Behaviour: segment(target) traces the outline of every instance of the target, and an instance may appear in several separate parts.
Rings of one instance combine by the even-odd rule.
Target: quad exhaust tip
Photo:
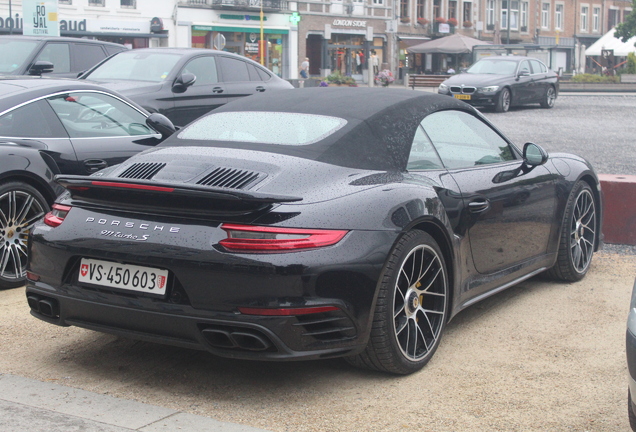
[[[56,319],[60,317],[60,310],[58,301],[52,298],[50,298],[33,294],[27,294],[27,300],[30,307],[33,311],[39,314],[47,317]]]
[[[209,328],[202,330],[202,333],[210,345],[217,348],[230,349],[239,349],[251,351],[263,351],[269,349],[272,345],[270,341],[265,337],[248,331],[237,331]]]

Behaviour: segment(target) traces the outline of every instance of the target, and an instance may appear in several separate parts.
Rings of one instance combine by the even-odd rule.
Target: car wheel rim
[[[588,267],[591,261],[593,253],[596,234],[596,219],[594,199],[588,190],[583,190],[577,197],[572,216],[570,235],[570,244],[572,264],[575,270],[579,273],[583,273]]]
[[[393,306],[394,332],[399,347],[403,355],[411,361],[418,361],[425,357],[435,346],[441,334],[446,312],[447,290],[447,284],[442,262],[435,250],[428,246],[422,245],[414,248],[403,262],[396,282]]]
[[[547,97],[547,102],[548,106],[553,106],[556,98],[555,97],[555,93],[554,89],[550,87],[548,90]]]
[[[11,191],[0,196],[0,238],[2,242],[0,246],[0,275],[3,279],[15,281],[24,278],[25,274],[27,251],[27,241],[28,235],[34,223],[45,214],[42,204],[31,194],[21,191]]]
[[[504,111],[507,111],[509,109],[510,103],[510,93],[506,90],[504,90],[502,97],[502,104]]]

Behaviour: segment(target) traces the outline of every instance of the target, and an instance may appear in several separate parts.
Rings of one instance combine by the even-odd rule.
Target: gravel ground
[[[636,122],[633,117],[636,110],[636,94],[621,96],[615,95],[583,96],[560,93],[553,109],[548,110],[533,106],[512,109],[507,113],[500,114],[484,111],[485,115],[512,140],[521,147],[526,142],[531,141],[542,146],[549,152],[563,152],[574,153],[584,157],[592,163],[598,173],[630,175],[636,175]]]
[[[341,360],[288,363],[247,362],[216,358],[209,354],[130,340],[80,329],[54,327],[29,316],[23,288],[0,292],[0,347],[0,371],[193,413],[279,432],[348,431],[601,431],[627,431],[627,382],[624,335],[630,295],[636,269],[634,257],[603,252],[595,256],[589,275],[577,284],[557,284],[535,277],[463,311],[449,324],[437,354],[421,372],[403,378],[354,369]]]

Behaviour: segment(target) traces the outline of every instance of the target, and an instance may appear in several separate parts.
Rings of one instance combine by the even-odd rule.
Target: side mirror
[[[172,91],[176,93],[183,93],[188,87],[193,85],[196,80],[196,76],[191,73],[185,73],[177,77],[173,85]]]
[[[546,163],[549,157],[548,153],[540,146],[536,144],[528,142],[524,145],[523,154],[524,161],[527,165],[532,166],[537,166],[542,165]]]
[[[518,73],[518,77],[525,77],[530,76],[530,72],[526,70],[523,70]]]
[[[37,61],[29,68],[28,73],[30,75],[41,75],[44,73],[49,73],[53,71],[54,69],[54,64],[50,62],[46,61]]]
[[[151,128],[161,134],[163,140],[164,140],[173,134],[176,130],[176,129],[172,122],[165,116],[161,114],[157,113],[152,113],[146,120],[146,124]]]

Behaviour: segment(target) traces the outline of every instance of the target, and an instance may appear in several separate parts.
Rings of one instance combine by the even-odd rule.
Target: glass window
[[[507,142],[489,126],[476,117],[468,113],[461,111],[448,110],[434,113],[426,117],[421,124],[433,143],[446,168],[452,169],[457,168],[462,168],[514,160],[515,156]]]
[[[250,142],[295,146],[311,144],[327,137],[346,125],[346,120],[340,118],[327,116],[292,113],[270,112],[222,112],[208,115],[197,120],[185,128],[177,135],[181,139],[223,141]]]
[[[564,5],[562,4],[557,4],[555,7],[555,29],[563,30],[563,19]]]
[[[548,3],[542,3],[541,20],[541,24],[542,28],[549,28],[550,24],[549,16],[550,12],[550,4]]]
[[[529,75],[531,72],[530,65],[529,61],[522,61],[520,65],[519,72],[527,72]]]
[[[75,53],[74,60],[76,64],[76,70],[83,71],[87,70],[101,61],[107,56],[100,45],[95,45],[84,43],[75,44]]]
[[[247,63],[243,61],[228,57],[220,56],[218,60],[220,66],[223,82],[239,82],[250,81],[249,73],[247,67]]]
[[[517,62],[513,60],[509,60],[505,59],[501,60],[497,59],[497,60],[482,59],[476,63],[467,70],[467,73],[474,74],[483,74],[506,75],[512,75],[515,73],[517,66]]]
[[[457,1],[455,0],[449,0],[448,5],[448,18],[457,18]]]
[[[47,99],[50,105],[62,122],[70,138],[82,138],[151,135],[157,134],[146,125],[146,118],[143,114],[124,102],[109,95],[95,92],[73,92],[65,94],[54,96]]]
[[[417,0],[416,7],[416,18],[420,19],[425,17],[426,5],[425,0]]]
[[[121,0],[120,2],[121,8],[132,8],[132,9],[136,8],[136,0]]]
[[[472,9],[472,2],[464,2],[463,5],[463,21],[466,22],[472,22],[473,18]]]
[[[494,29],[495,15],[495,1],[493,0],[488,0],[486,6],[487,27],[488,26],[492,26],[492,28],[488,28],[486,29],[490,30]]]
[[[38,41],[28,41],[5,38],[0,38],[0,51],[2,54],[0,57],[0,73],[10,74],[14,73],[24,63],[28,57],[38,45]]]
[[[594,32],[598,32],[599,31],[600,19],[600,8],[594,6],[593,11],[593,15],[592,28]]]
[[[187,63],[182,73],[192,73],[197,77],[193,86],[199,86],[219,83],[218,77],[215,57],[211,56],[205,56],[196,58]]]
[[[581,14],[580,18],[581,20],[580,25],[580,29],[583,33],[588,31],[588,17],[589,7],[587,6],[582,6],[581,9]]]
[[[0,118],[0,136],[7,137],[30,138],[68,138],[63,129],[44,100],[40,100],[26,105],[11,111]]]
[[[90,6],[105,6],[105,0],[88,0],[89,7]]]
[[[116,55],[101,65],[88,75],[89,79],[104,79],[108,80],[113,79],[135,80],[139,81],[160,82],[166,79],[174,67],[181,58],[181,54],[149,52],[140,52],[132,50],[122,52]]]
[[[432,144],[427,136],[421,127],[418,127],[411,148],[407,165],[407,170],[417,170],[440,169],[444,167]]]
[[[36,61],[46,61],[51,62],[54,66],[53,73],[67,73],[71,71],[70,62],[70,53],[69,44],[63,43],[47,43],[35,60]]]
[[[408,17],[410,16],[409,11],[409,0],[400,0],[400,17]]]
[[[533,69],[533,73],[537,74],[540,73],[545,73],[547,72],[547,68],[544,64],[537,60],[530,60]]]
[[[524,32],[528,31],[528,6],[529,8],[528,2],[522,2],[521,5],[521,31]]]

